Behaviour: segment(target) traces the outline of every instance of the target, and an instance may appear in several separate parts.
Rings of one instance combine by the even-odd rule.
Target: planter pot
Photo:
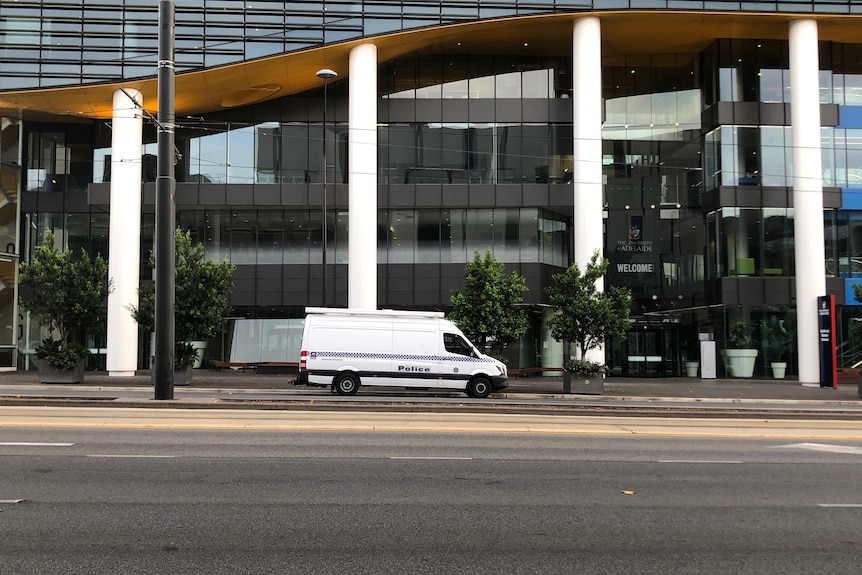
[[[770,365],[773,373],[773,377],[777,379],[783,379],[786,373],[787,363],[785,362],[772,362]]]
[[[684,364],[685,372],[687,377],[697,377],[699,366],[699,361],[685,361]]]
[[[728,375],[732,377],[749,378],[753,376],[755,361],[757,357],[759,350],[755,349],[725,349],[726,366],[728,371]]]
[[[75,369],[60,369],[50,365],[47,359],[39,359],[38,366],[39,376],[41,383],[70,384],[79,383],[83,381],[85,360],[83,358]]]
[[[189,342],[192,346],[197,352],[197,358],[194,363],[193,368],[198,369],[202,367],[203,358],[207,345],[207,341],[192,341]]]
[[[567,372],[563,372],[563,389],[564,393],[586,394],[602,394],[604,390],[604,374],[599,374],[592,376],[583,376]]]
[[[190,384],[192,380],[193,376],[193,368],[190,366],[186,368],[175,368],[174,373],[174,386],[186,386]]]

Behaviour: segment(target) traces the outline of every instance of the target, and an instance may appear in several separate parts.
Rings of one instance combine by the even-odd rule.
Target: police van
[[[324,308],[306,308],[297,384],[329,387],[340,395],[353,395],[362,386],[460,390],[472,397],[483,398],[508,386],[506,366],[501,362],[479,352],[453,323],[445,319],[443,312],[424,312],[389,310],[374,311]]]

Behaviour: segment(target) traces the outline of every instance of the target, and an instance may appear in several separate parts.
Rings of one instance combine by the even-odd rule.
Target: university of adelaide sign
[[[657,249],[653,241],[645,228],[644,215],[627,213],[610,219],[608,234],[609,242],[615,242],[610,245],[612,252],[610,256],[611,264],[609,268],[609,275],[614,285],[637,286],[654,286],[659,282],[659,269]]]

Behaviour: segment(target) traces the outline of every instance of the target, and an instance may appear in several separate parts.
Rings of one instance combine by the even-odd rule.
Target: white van
[[[444,318],[443,312],[419,312],[388,310],[376,311],[321,308],[306,308],[297,384],[327,386],[341,395],[354,395],[361,385],[411,388],[460,390],[472,397],[486,398],[490,393],[507,387],[507,370],[503,363],[479,352],[456,326]]]

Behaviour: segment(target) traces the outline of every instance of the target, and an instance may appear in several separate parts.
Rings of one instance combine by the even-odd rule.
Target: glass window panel
[[[197,150],[200,173],[200,177],[199,181],[209,183],[226,183],[227,175],[227,134],[224,132],[197,138],[198,144]]]
[[[835,153],[834,158],[835,185],[839,187],[847,187],[846,178],[847,171],[846,156],[846,130],[840,129],[834,129],[834,136]]]
[[[539,221],[537,208],[523,208],[520,210],[519,227],[520,225],[519,233],[520,253],[519,258],[521,262],[539,262]]]
[[[227,183],[246,184],[254,183],[254,152],[255,134],[253,125],[228,132],[227,165]]]
[[[257,264],[281,264],[283,261],[284,245],[284,213],[280,210],[261,210],[257,215]]]
[[[720,210],[722,219],[721,238],[726,258],[725,264],[729,276],[750,276],[762,274],[762,270],[760,253],[761,225],[761,209],[725,208]]]
[[[819,99],[821,103],[831,103],[834,97],[833,78],[832,70],[819,70],[819,80],[820,94]],[[788,92],[787,101],[789,101],[789,70],[787,75],[788,81]]]
[[[468,143],[469,130],[465,125],[445,124],[440,128],[441,152],[441,167],[449,172],[443,180],[453,183],[467,183],[466,170],[468,164],[466,147]]]
[[[497,129],[496,141],[497,157],[497,183],[512,183],[521,182],[523,178],[521,161],[522,151],[522,128],[518,125],[500,125]]]
[[[418,66],[416,59],[403,59],[395,62],[392,67],[390,80],[391,84],[391,88],[390,97],[410,98],[414,98],[417,85]]]
[[[437,58],[420,58],[418,69],[418,80],[416,84],[417,92],[417,98],[427,98],[438,99],[442,97],[442,62]]]
[[[278,183],[281,137],[280,126],[276,123],[266,123],[254,127],[254,139],[255,161],[254,166],[256,183]]]
[[[790,149],[789,128],[781,127],[761,127],[760,132],[761,139],[760,154],[761,171],[759,181],[763,186],[789,186],[789,177],[793,173],[788,170],[789,166],[786,157],[786,151]]]
[[[441,251],[441,263],[463,263],[467,261],[467,222],[466,209],[454,209],[452,210],[443,210],[441,216],[442,237],[443,247]]]
[[[853,105],[857,106],[862,105],[862,74],[847,74],[843,76],[843,103],[846,105]]]
[[[331,251],[334,246],[334,258],[328,255],[328,261],[341,264],[348,263],[349,240],[348,231],[348,227],[349,219],[347,211],[333,211],[328,212],[328,220],[330,220],[330,232],[332,240],[327,249]]]
[[[388,263],[388,240],[389,230],[388,232],[389,223],[388,212],[384,210],[379,210],[377,217],[377,258],[378,264],[383,265]]]
[[[862,130],[854,130],[848,129],[844,131],[844,146],[846,151],[843,157],[840,156],[836,158],[836,166],[841,165],[836,170],[840,176],[843,173],[846,188],[857,189],[862,188]]]
[[[527,182],[548,183],[549,173],[549,150],[548,125],[541,124],[534,125],[524,124],[522,128],[522,179]]]
[[[230,262],[233,264],[252,264],[256,263],[256,257],[257,247],[255,230],[257,221],[257,213],[253,211],[239,210],[232,213],[230,235]]]
[[[434,209],[422,209],[416,211],[417,219],[417,252],[416,263],[439,263],[441,256],[441,227],[440,210]]]
[[[472,99],[493,99],[495,96],[495,78],[492,76],[482,76],[484,77],[472,78],[469,81],[469,97]]]
[[[719,97],[720,101],[742,101],[742,84],[740,80],[740,71],[736,68],[721,68],[719,71]]]
[[[246,52],[245,57],[248,59],[252,59],[280,53],[285,49],[282,41],[252,42],[246,42],[245,49]]]
[[[327,163],[329,166],[328,178],[332,181],[348,184],[348,151],[349,143],[348,138],[349,130],[347,124],[332,124],[327,127]]]
[[[563,267],[567,267],[567,253],[565,237],[565,223],[561,221],[544,218],[540,218],[539,223],[541,255],[541,262],[549,265],[553,265]]]
[[[495,92],[497,98],[521,98],[521,76],[520,72],[499,73],[495,78]]]
[[[284,264],[310,264],[310,250],[312,223],[310,221],[310,212],[306,210],[286,210],[284,214]],[[319,241],[318,248],[317,263],[320,263],[319,248]],[[318,214],[318,222],[319,227],[319,212],[314,212]]]
[[[493,211],[493,235],[494,257],[501,261],[514,263],[520,261],[520,210],[517,208],[495,208]]]
[[[496,160],[494,152],[496,125],[471,124],[468,142],[468,183],[496,183],[496,171],[494,167]]]
[[[773,69],[761,69],[759,76],[759,88],[762,102],[782,102],[789,101],[789,70]]]
[[[835,178],[835,157],[836,153],[834,137],[835,129],[830,127],[823,127],[821,130],[821,162],[823,174],[823,185],[831,187],[837,186]]]
[[[204,239],[205,249],[208,258],[213,260],[220,261],[226,259],[230,260],[230,239],[231,213],[228,211],[208,211],[206,214],[206,235]]]
[[[468,98],[468,79],[462,79],[444,83],[442,86],[442,97],[445,99],[464,99]]]
[[[763,273],[768,276],[775,275],[791,275],[791,262],[794,258],[792,230],[790,226],[791,221],[788,217],[788,210],[784,208],[763,208],[763,215]]]
[[[467,211],[467,257],[471,259],[476,251],[482,256],[487,249],[493,251],[493,209],[472,209]]]
[[[0,202],[6,215],[0,222],[0,253],[17,253],[18,220],[16,208],[20,181],[19,160],[19,125],[17,121],[4,117],[0,119],[6,127],[0,134],[0,177]],[[5,275],[0,277],[9,278],[14,276]],[[11,302],[15,298],[10,298]]]
[[[414,253],[416,246],[416,220],[415,213],[411,210],[391,210],[389,214],[389,263],[413,263],[415,257]]]
[[[418,126],[410,124],[389,124],[388,129],[388,162],[387,171],[383,174],[390,184],[407,182],[411,168],[418,166],[420,163],[418,159],[419,151],[416,144]]]
[[[443,146],[441,124],[424,124],[420,126],[419,140],[420,144],[420,154],[418,166],[424,169],[417,174],[418,180],[414,181],[412,174],[410,183],[442,183],[442,176],[439,170],[443,167],[442,156]]]
[[[304,123],[286,123],[281,126],[280,153],[281,158],[279,176],[282,183],[300,183],[312,181],[312,174],[321,175],[322,155],[321,126],[317,125],[310,126]],[[314,161],[313,167],[309,161],[309,153]]]
[[[553,92],[553,77],[552,70],[531,70],[523,72],[523,98],[548,98]]]

